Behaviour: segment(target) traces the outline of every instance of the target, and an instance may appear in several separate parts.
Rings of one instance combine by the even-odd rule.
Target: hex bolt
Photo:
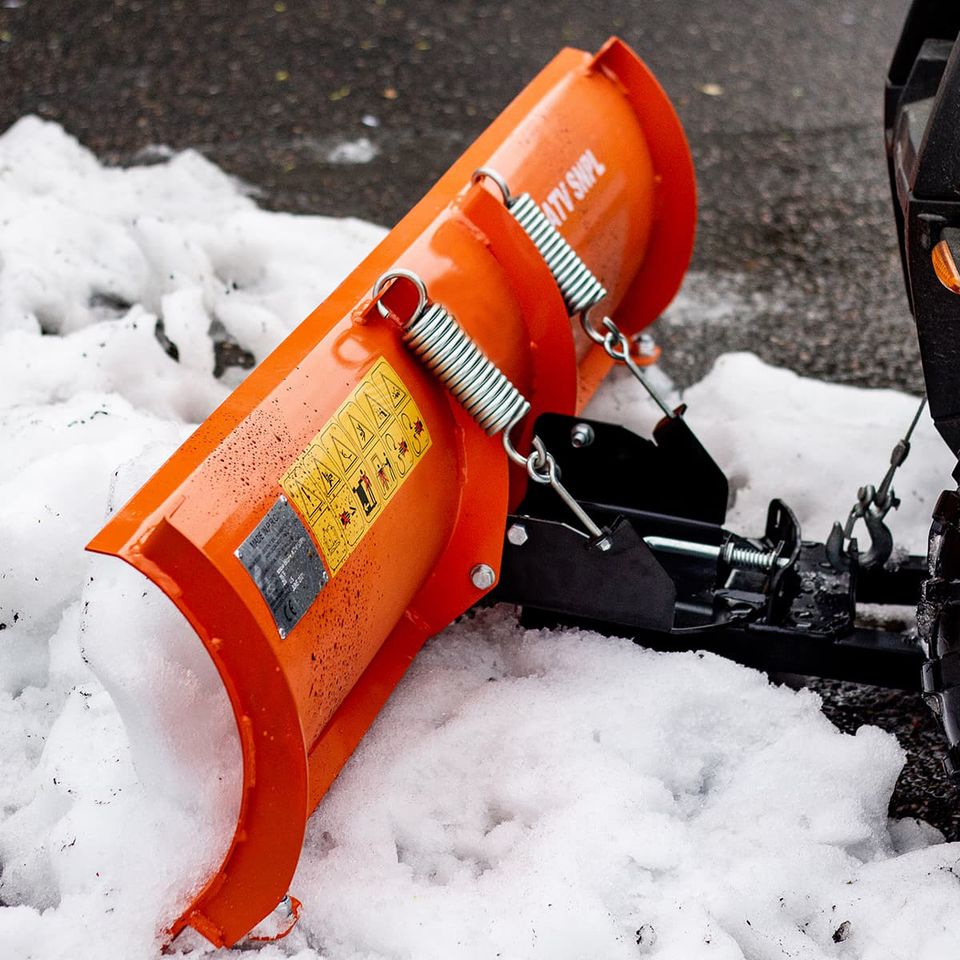
[[[496,575],[492,567],[485,563],[481,563],[474,566],[471,570],[470,575],[472,583],[478,590],[488,590],[496,583]]]
[[[507,529],[507,539],[510,544],[519,547],[527,543],[529,536],[527,529],[523,524],[518,523],[514,523]]]

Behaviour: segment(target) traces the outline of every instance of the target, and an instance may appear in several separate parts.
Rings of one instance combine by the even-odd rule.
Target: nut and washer
[[[593,443],[595,436],[595,432],[591,425],[582,422],[576,424],[571,431],[571,443],[573,447],[578,448],[586,447]]]

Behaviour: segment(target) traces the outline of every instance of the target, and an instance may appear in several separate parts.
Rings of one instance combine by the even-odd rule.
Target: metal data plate
[[[307,530],[284,496],[280,497],[236,551],[236,555],[244,565],[271,610],[281,638],[285,638],[314,601],[329,578],[328,574]]]

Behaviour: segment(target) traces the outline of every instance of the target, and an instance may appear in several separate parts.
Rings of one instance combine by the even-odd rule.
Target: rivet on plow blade
[[[488,436],[406,349],[397,324],[381,316],[369,294],[377,278],[390,270],[411,269],[528,399],[533,409],[514,441],[529,450],[531,424],[543,411],[576,414],[609,368],[610,359],[575,330],[546,263],[489,182],[470,183],[477,167],[495,168],[517,194],[528,192],[609,292],[601,307],[626,334],[636,334],[662,311],[678,289],[692,250],[696,191],[688,148],[674,110],[650,72],[625,44],[612,38],[595,57],[570,48],[559,53],[364,262],[268,357],[90,543],[89,549],[123,558],[160,586],[190,621],[220,673],[238,724],[245,772],[237,832],[221,866],[170,932],[191,925],[216,945],[233,945],[275,908],[290,886],[309,817],[423,643],[476,601],[478,588],[464,572],[481,557],[497,581],[507,514],[523,497],[527,474],[508,465],[500,439]],[[398,283],[383,292],[385,313],[402,316],[412,308]]]

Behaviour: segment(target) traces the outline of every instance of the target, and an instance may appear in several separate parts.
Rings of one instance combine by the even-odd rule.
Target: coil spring
[[[491,360],[485,356],[456,320],[442,305],[435,303],[422,310],[404,331],[404,339],[430,371],[442,382],[488,435],[492,436],[512,426],[530,410],[530,404]]]
[[[576,252],[549,220],[528,192],[513,197],[504,178],[492,168],[480,167],[472,176],[474,182],[485,177],[492,180],[500,190],[507,209],[531,240],[547,265],[559,288],[568,312],[572,316],[583,314],[606,297],[607,292]]]
[[[765,551],[754,548],[735,545],[733,541],[728,541],[721,556],[728,566],[740,569],[752,569],[761,572],[768,572],[781,565],[780,559],[774,551]]]
[[[510,213],[530,238],[548,266],[559,288],[569,314],[573,316],[583,313],[607,296],[606,290],[570,245],[550,222],[530,194],[524,193],[512,200],[508,207]]]
[[[562,484],[555,459],[547,450],[539,437],[532,436],[532,451],[526,456],[516,450],[510,436],[512,429],[530,410],[530,404],[489,358],[485,356],[452,315],[440,303],[430,303],[424,281],[415,272],[402,268],[396,268],[377,279],[372,295],[377,298],[390,280],[404,278],[414,285],[419,295],[418,304],[411,318],[405,324],[403,336],[406,343],[422,362],[463,406],[489,436],[501,433],[504,450],[511,461],[525,468],[532,482],[550,485],[586,529],[592,544],[602,551],[610,550],[612,543],[605,528],[599,527]],[[391,315],[384,304],[378,300],[377,307],[383,317]]]

